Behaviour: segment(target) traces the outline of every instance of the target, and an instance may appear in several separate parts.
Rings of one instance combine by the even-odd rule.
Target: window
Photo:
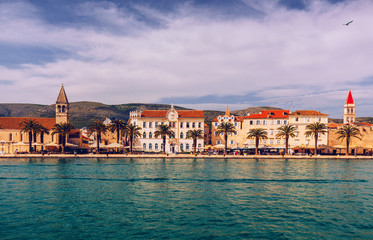
[[[180,128],[183,128],[183,122],[180,122]]]
[[[238,123],[234,123],[234,126],[237,127],[238,125]]]
[[[217,139],[216,144],[221,144],[221,142],[222,141],[218,140]]]
[[[218,125],[218,123],[215,123],[215,127],[219,126]]]
[[[216,131],[214,131],[214,135],[217,136],[218,135]]]
[[[277,141],[277,144],[280,144],[280,139],[277,139],[276,143]]]
[[[155,127],[158,127],[158,122],[155,122]]]
[[[143,128],[146,128],[146,122],[143,122]]]
[[[266,139],[263,139],[263,144],[266,144]]]
[[[306,120],[308,123],[310,120],[310,118],[308,116]]]
[[[273,144],[273,139],[270,139],[270,144]]]
[[[283,124],[287,124],[287,120],[284,120]]]
[[[266,120],[263,120],[263,125],[266,125]]]
[[[192,128],[195,128],[195,122],[192,122]]]
[[[155,150],[158,150],[158,143],[156,143],[155,146]]]
[[[199,143],[198,146],[198,148],[201,148],[201,143]]]
[[[181,142],[180,146],[180,150],[183,151],[183,144]]]
[[[256,125],[260,125],[260,120],[257,120],[256,123]]]
[[[299,120],[298,116],[297,118],[296,116],[295,121],[298,122]]]
[[[152,150],[152,143],[149,143],[149,150]]]
[[[189,150],[189,144],[187,142],[186,146],[186,150]]]
[[[252,144],[253,144],[253,139],[250,139],[249,143]]]
[[[235,142],[236,141],[232,140],[230,142],[231,145],[235,144]]]
[[[152,128],[152,122],[149,122],[149,128]]]
[[[146,138],[146,132],[143,133],[143,138]]]
[[[146,150],[146,143],[143,144],[143,149]]]
[[[9,135],[9,141],[13,141],[13,137],[11,132]]]
[[[181,131],[180,136],[181,139],[184,138],[183,131],[182,133]]]
[[[186,122],[186,128],[187,128],[191,127],[189,126],[189,122]]]
[[[281,120],[277,120],[277,125],[280,125],[281,124]]]
[[[198,128],[201,128],[202,127],[202,123],[200,122],[198,122]]]
[[[253,125],[253,120],[250,120],[249,124],[252,125]]]
[[[154,137],[152,136],[152,132],[149,133],[149,138],[150,138]]]

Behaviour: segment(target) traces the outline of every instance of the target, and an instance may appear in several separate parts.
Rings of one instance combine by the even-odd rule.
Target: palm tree
[[[255,153],[256,155],[258,154],[258,150],[259,144],[260,139],[266,139],[268,138],[267,135],[268,134],[266,130],[262,128],[255,128],[250,130],[249,130],[248,134],[247,139],[255,139],[255,143],[256,147]]]
[[[128,124],[123,132],[126,137],[128,137],[130,144],[130,151],[132,154],[133,150],[133,143],[136,138],[141,136],[140,129],[141,131],[141,128],[136,126],[137,125],[132,124]]]
[[[288,125],[284,125],[276,129],[279,131],[276,135],[276,138],[280,138],[284,137],[285,139],[285,154],[289,153],[288,152],[288,145],[289,137],[295,137],[295,133],[297,132],[297,128],[295,126],[287,124]]]
[[[226,123],[221,123],[217,128],[216,134],[219,135],[222,133],[224,134],[225,146],[225,154],[227,154],[227,149],[228,137],[228,133],[235,133],[236,131],[236,130],[233,124],[228,122]]]
[[[202,139],[204,138],[204,134],[203,130],[199,129],[194,129],[196,130],[189,130],[186,135],[186,138],[189,139],[193,139],[194,150],[194,154],[196,153],[197,139]]]
[[[29,137],[29,151],[31,154],[32,150],[32,141],[33,133],[38,129],[39,123],[37,121],[30,119],[26,120],[24,120],[24,121],[20,123],[21,131],[21,132],[28,133]]]
[[[96,133],[97,149],[97,155],[99,152],[99,144],[101,140],[101,135],[106,133],[107,129],[107,127],[103,122],[99,121],[95,121],[88,126],[88,131],[91,136],[94,133]]]
[[[343,142],[343,139],[346,139],[346,144],[347,150],[346,155],[349,155],[349,148],[351,140],[351,138],[356,138],[360,140],[361,140],[361,136],[362,136],[359,129],[353,126],[349,125],[345,125],[336,132],[337,136],[338,135],[337,139],[341,139]]]
[[[37,129],[37,134],[41,135],[40,136],[40,143],[43,144],[44,142],[44,134],[48,134],[50,133],[49,129],[48,129],[44,126],[41,124],[40,123]],[[42,144],[42,150],[41,148],[42,152],[44,150],[43,147],[44,147]]]
[[[117,134],[117,143],[119,143],[120,136],[122,131],[124,130],[126,126],[126,122],[125,121],[116,119],[112,121],[110,127],[109,125],[109,129],[112,133],[116,132]]]
[[[171,126],[164,124],[162,124],[157,126],[157,130],[154,133],[155,137],[161,136],[162,139],[163,137],[163,154],[165,154],[166,142],[166,137],[168,136],[170,138],[174,137],[175,135],[174,131],[171,130]]]
[[[68,123],[58,123],[57,125],[56,123],[52,129],[52,136],[56,134],[58,134],[60,142],[61,142],[62,146],[62,153],[65,153],[65,148],[67,137],[67,136],[72,129],[74,129],[74,126]]]
[[[320,133],[321,134],[325,135],[323,134],[327,133],[327,127],[324,123],[316,122],[317,123],[313,123],[306,126],[307,132],[306,130],[305,135],[306,137],[313,136],[315,140],[315,156],[317,153],[317,144]]]

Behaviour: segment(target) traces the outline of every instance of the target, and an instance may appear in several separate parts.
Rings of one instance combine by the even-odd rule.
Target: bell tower
[[[343,122],[344,124],[353,123],[355,122],[355,104],[352,96],[351,89],[350,89],[346,100],[344,106],[344,115]]]
[[[63,83],[62,85],[56,102],[56,124],[65,123],[69,123],[69,104],[64,88]]]

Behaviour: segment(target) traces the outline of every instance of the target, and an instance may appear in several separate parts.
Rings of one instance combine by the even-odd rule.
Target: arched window
[[[201,143],[199,143],[198,146],[198,148],[201,148]]]
[[[65,110],[65,106],[62,106],[62,111],[64,114]]]
[[[180,146],[180,150],[183,151],[183,144],[181,142]]]
[[[163,142],[161,145],[161,149],[163,149]]]
[[[143,133],[143,138],[146,138],[146,132]]]
[[[59,112],[60,114],[61,110],[61,106],[59,104],[57,107],[57,112]]]
[[[143,144],[143,149],[146,150],[146,143]]]
[[[152,133],[150,131],[149,136],[149,138],[152,138]]]
[[[158,150],[158,143],[156,143],[155,146],[155,150]]]
[[[189,144],[187,142],[186,146],[186,150],[189,150]]]
[[[184,136],[182,131],[180,134],[180,135],[181,140]]]
[[[149,143],[149,150],[152,150],[152,143]]]

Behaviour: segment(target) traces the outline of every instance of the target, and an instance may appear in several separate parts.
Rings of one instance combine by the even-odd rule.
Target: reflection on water
[[[138,159],[134,158],[112,159],[101,158],[93,159],[57,159],[49,158],[43,159],[25,158],[23,159],[0,159],[0,210],[2,214],[0,221],[0,234],[2,239],[52,239],[84,239],[122,238],[131,239],[195,239],[199,238],[232,239],[272,238],[279,239],[309,238],[313,239],[348,238],[370,238],[373,234],[373,161],[369,160],[269,159]]]

